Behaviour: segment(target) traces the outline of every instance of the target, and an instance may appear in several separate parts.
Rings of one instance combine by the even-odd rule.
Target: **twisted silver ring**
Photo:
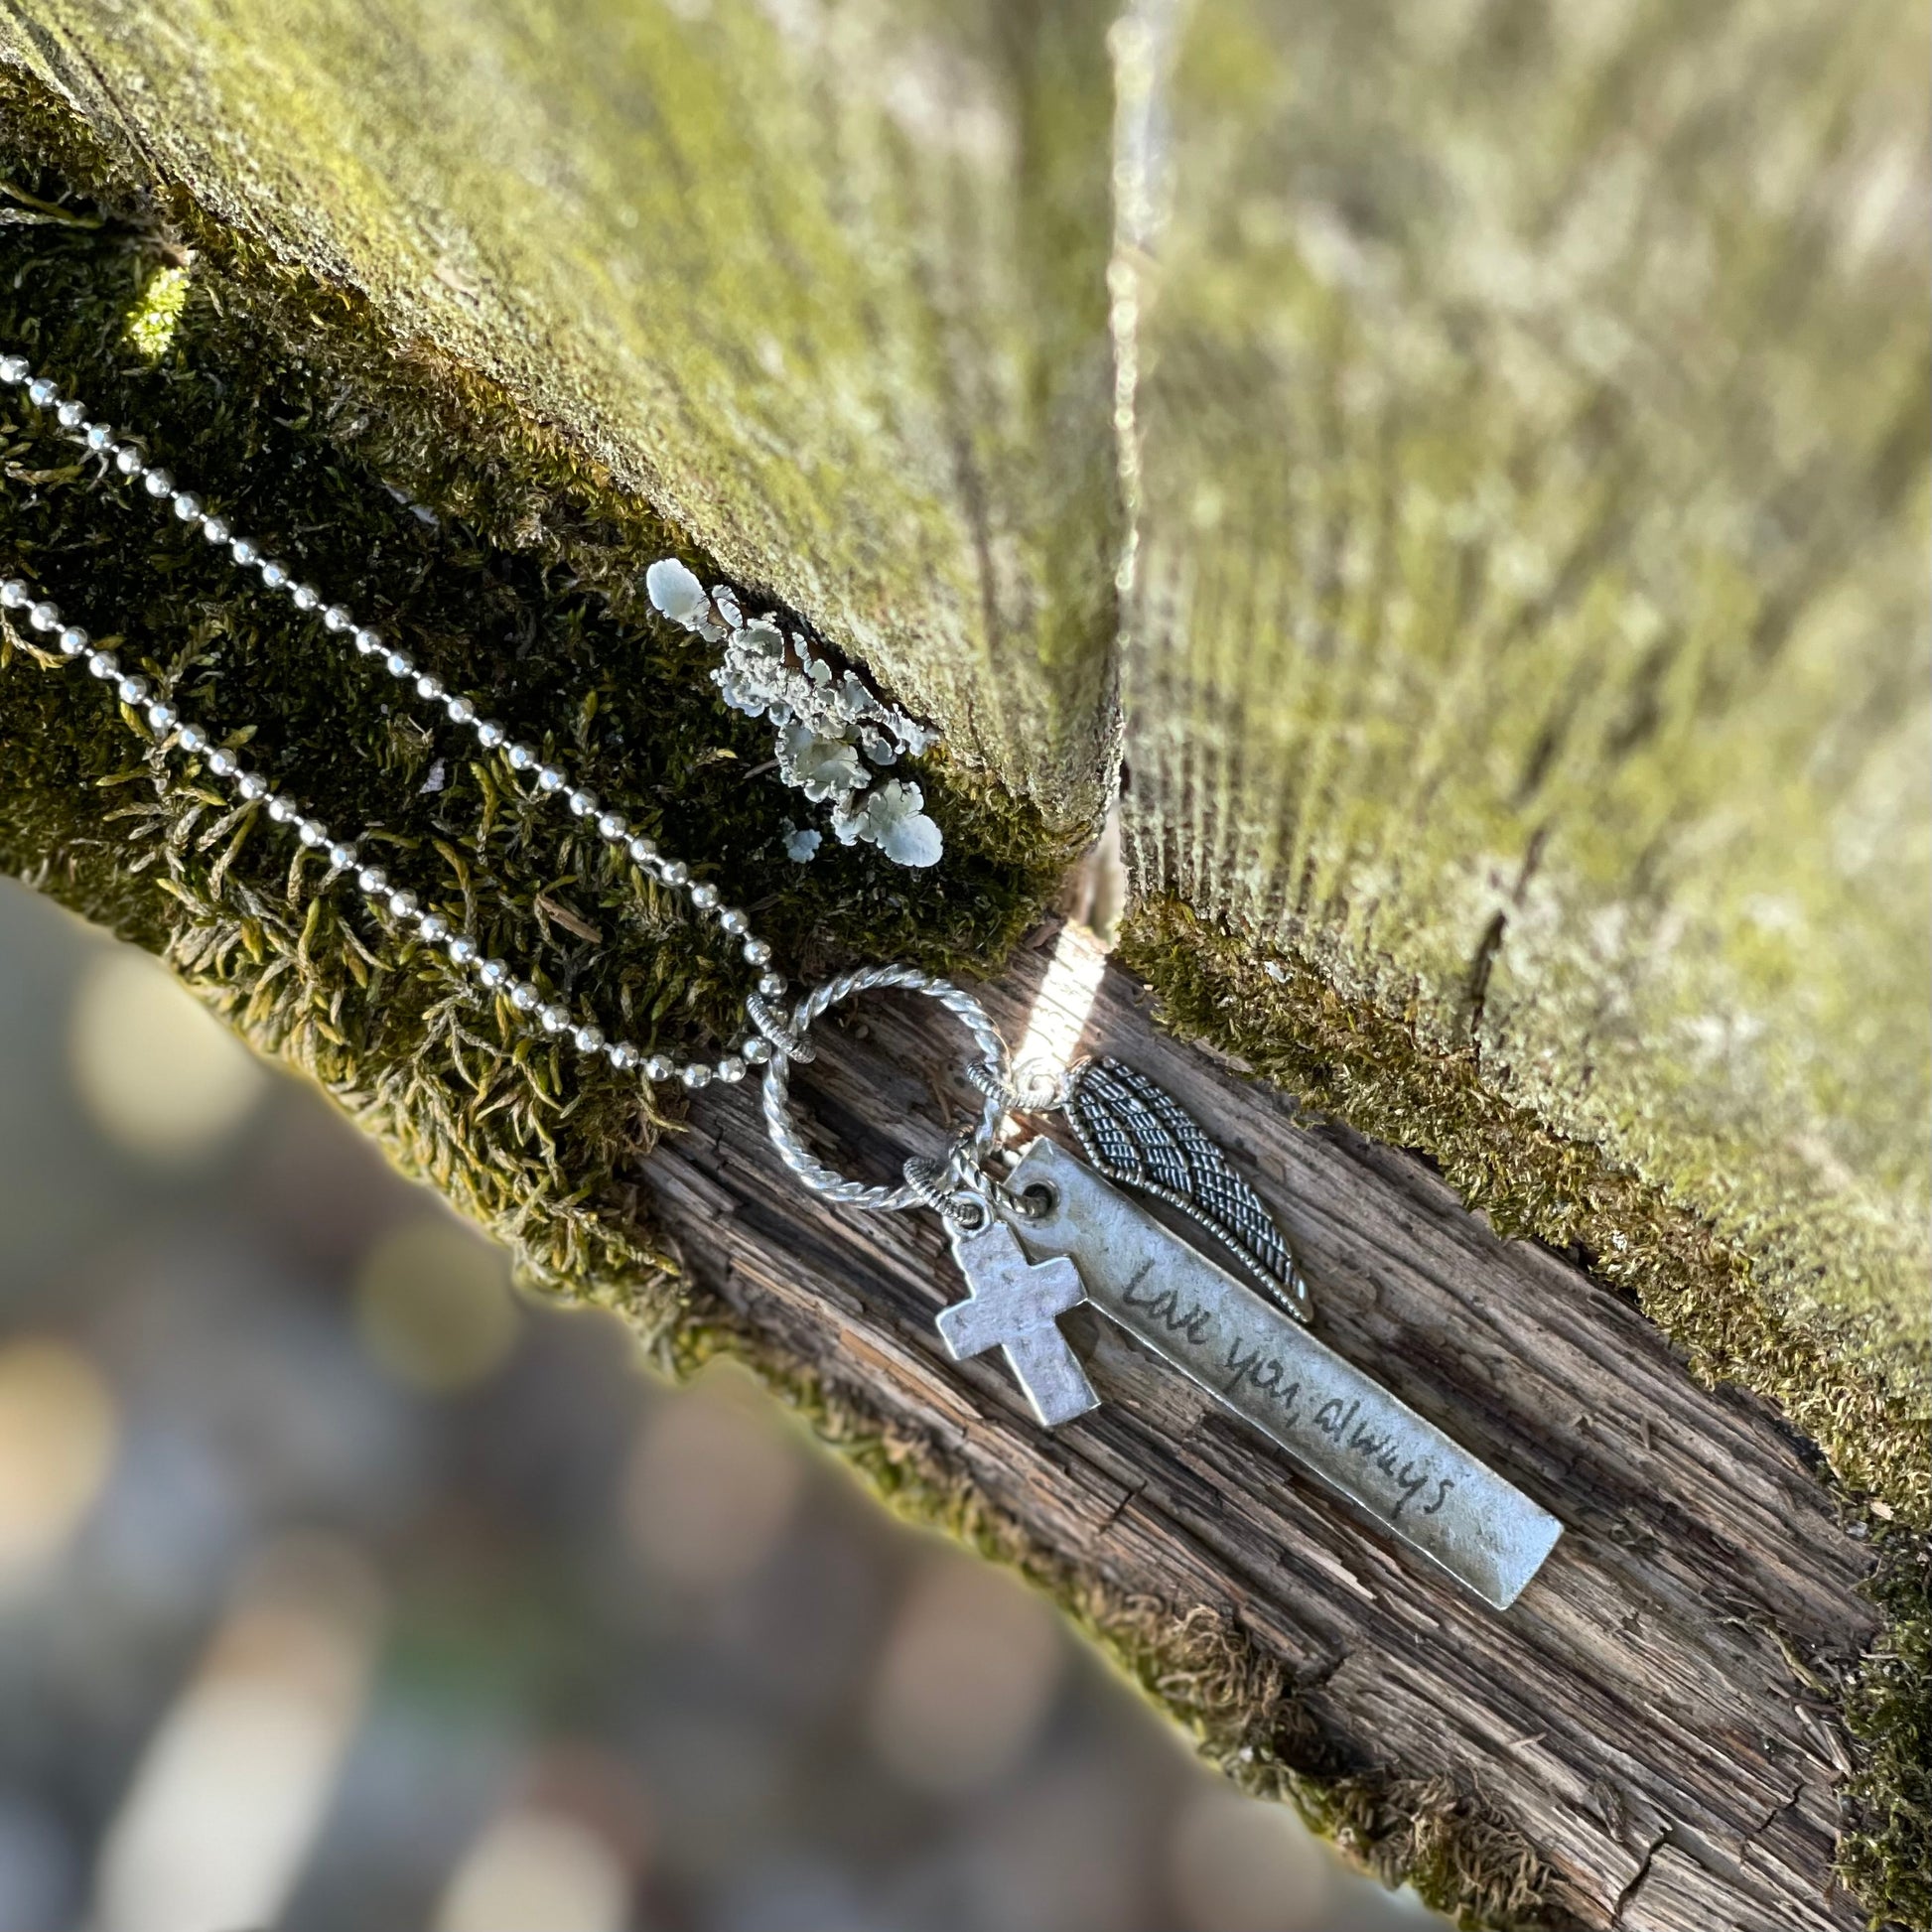
[[[1003,1077],[999,1068],[986,1064],[975,1064],[965,1068],[965,1076],[982,1094],[998,1098],[1007,1112],[1035,1114],[1059,1111],[1065,1106],[1069,1074],[1046,1072],[1028,1075],[1028,1066],[1037,1066],[1037,1062],[1030,1062]]]
[[[1004,1090],[1008,1075],[1008,1048],[982,1006],[969,995],[947,981],[901,965],[860,969],[828,981],[801,999],[789,1017],[788,1032],[801,1037],[819,1015],[857,994],[871,990],[894,989],[915,992],[938,1001],[967,1029],[988,1066],[996,1071],[995,1088]],[[908,1182],[895,1188],[871,1185],[846,1177],[816,1160],[798,1135],[789,1109],[789,1054],[775,1050],[762,1082],[762,1109],[769,1137],[785,1166],[809,1188],[843,1205],[895,1212],[928,1203],[928,1189]],[[1008,1109],[996,1090],[985,1092],[981,1120],[964,1143],[976,1159],[990,1152]]]

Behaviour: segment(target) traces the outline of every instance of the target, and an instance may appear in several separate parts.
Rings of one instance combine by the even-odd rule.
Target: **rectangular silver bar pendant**
[[[1504,1609],[1531,1580],[1563,1532],[1558,1520],[1270,1303],[1152,1217],[1075,1157],[1042,1138],[1027,1148],[1008,1183],[1016,1191],[1043,1185],[1052,1204],[1040,1217],[1012,1223],[1035,1256],[1067,1256],[1076,1264],[1092,1304],[1261,1431],[1385,1529],[1439,1564],[1484,1601]]]

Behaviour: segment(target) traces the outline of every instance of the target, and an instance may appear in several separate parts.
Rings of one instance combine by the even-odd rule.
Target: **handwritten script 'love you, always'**
[[[1013,1224],[1033,1256],[1064,1255],[1074,1261],[1091,1304],[1284,1449],[1392,1535],[1439,1563],[1488,1603],[1505,1607],[1528,1582],[1561,1535],[1561,1525],[1548,1512],[1273,1303],[1217,1265],[1072,1155],[1042,1138],[1024,1152],[1008,1184],[1048,1204],[1042,1212]]]
[[[1439,1515],[1455,1487],[1455,1477],[1438,1473],[1428,1458],[1402,1458],[1396,1433],[1360,1420],[1361,1397],[1326,1396],[1311,1413],[1304,1413],[1305,1384],[1277,1354],[1267,1352],[1261,1342],[1247,1342],[1239,1334],[1228,1337],[1217,1383],[1222,1394],[1230,1399],[1250,1389],[1272,1405],[1286,1429],[1314,1429],[1338,1448],[1380,1470],[1399,1492],[1389,1511],[1396,1520],[1419,1495],[1434,1486],[1434,1499],[1420,1510],[1423,1516]],[[1120,1303],[1195,1345],[1211,1349],[1218,1346],[1214,1311],[1190,1300],[1183,1310],[1178,1289],[1149,1286],[1157,1264],[1149,1258],[1120,1290]]]

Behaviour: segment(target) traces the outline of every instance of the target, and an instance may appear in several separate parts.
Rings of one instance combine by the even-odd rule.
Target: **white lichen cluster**
[[[934,737],[899,710],[885,703],[850,670],[839,675],[799,632],[784,630],[773,617],[746,620],[728,586],[706,590],[684,564],[668,557],[650,565],[645,582],[650,602],[666,619],[724,648],[724,662],[710,673],[728,705],[751,718],[767,718],[776,729],[775,759],[782,778],[815,804],[830,805],[830,828],[841,843],[870,842],[898,864],[921,869],[935,864],[944,851],[940,828],[924,813],[922,789],[913,781],[879,777],[877,769],[929,749]],[[820,834],[784,824],[787,856],[806,863],[818,850]]]

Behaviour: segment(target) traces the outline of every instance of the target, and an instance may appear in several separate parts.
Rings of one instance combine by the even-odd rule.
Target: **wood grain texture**
[[[281,0],[272,7],[198,0],[159,11],[140,0],[9,0],[0,9],[0,53],[71,103],[148,194],[183,198],[292,270],[367,299],[403,361],[422,350],[483,374],[754,592],[785,600],[1062,828],[1098,819],[1109,762],[1117,513],[1105,279],[1109,231],[1107,8],[1093,0],[1041,9],[1017,1],[770,7],[735,0],[699,7],[500,0]]]
[[[1924,19],[1897,6],[1750,0],[1687,7],[1399,6],[1376,0],[1225,0],[1134,9],[1119,318],[1124,365],[1138,371],[1131,467],[1139,571],[1124,635],[1128,853],[1138,887],[1307,963],[1330,991],[1412,1028],[1424,1052],[1466,1056],[1490,1094],[1689,1206],[1744,1251],[1772,1310],[1755,1385],[1791,1405],[1805,1392],[1780,1376],[1777,1326],[1867,1368],[1924,1417],[1932,1197],[1932,859],[1926,597]],[[1415,1099],[1396,1137],[1453,1163],[1452,1126]],[[1925,1492],[1893,1451],[1886,1493],[1922,1512]]]
[[[936,1311],[959,1293],[934,1217],[860,1215],[808,1197],[775,1163],[752,1091],[710,1095],[644,1171],[650,1208],[682,1244],[696,1280],[760,1340],[881,1415],[1075,1573],[1183,1617],[1204,1604],[1280,1665],[1318,1736],[1322,1769],[1388,1767],[1451,1780],[1520,1831],[1549,1867],[1548,1904],[1563,1921],[1625,1932],[1818,1932],[1862,1922],[1828,1878],[1837,1819],[1831,1708],[1794,1676],[1791,1657],[1826,1672],[1868,1641],[1875,1619],[1854,1590],[1867,1564],[1768,1410],[1740,1393],[1699,1389],[1633,1308],[1567,1261],[1525,1243],[1502,1244],[1414,1159],[1299,1117],[1283,1100],[1156,1032],[1137,988],[1110,968],[1084,1037],[1160,1079],[1212,1128],[1297,1240],[1317,1293],[1317,1332],[1561,1517],[1568,1534],[1513,1609],[1491,1614],[1317,1492],[1272,1447],[1087,1310],[1069,1320],[1105,1406],[1053,1436],[1036,1429],[998,1359],[952,1364],[932,1328]],[[899,997],[859,1007],[795,1083],[830,1159],[872,1179],[966,1116],[966,1089],[948,1095],[928,1070],[959,1061],[963,1039],[929,1003]],[[985,995],[1008,1036],[1021,1036],[1046,965],[1036,948]]]

